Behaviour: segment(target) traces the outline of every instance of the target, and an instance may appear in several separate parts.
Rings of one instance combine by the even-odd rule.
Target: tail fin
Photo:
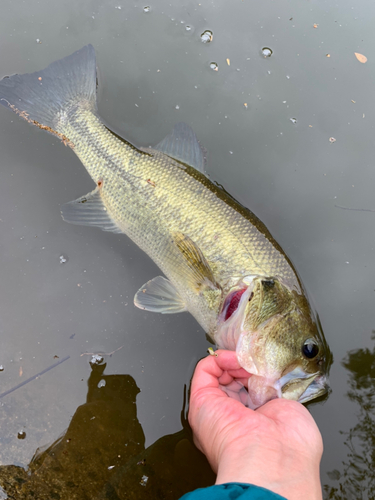
[[[95,51],[91,44],[62,59],[52,63],[45,69],[31,74],[17,75],[3,78],[0,82],[0,104],[9,107],[28,122],[59,136],[64,140],[68,139],[59,132],[59,125],[67,116],[70,109],[79,105],[96,111],[96,66]]]

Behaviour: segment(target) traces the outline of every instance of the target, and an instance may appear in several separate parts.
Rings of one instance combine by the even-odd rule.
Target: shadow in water
[[[137,418],[136,397],[140,391],[131,375],[104,375],[106,364],[92,364],[92,371],[88,381],[88,391],[86,403],[78,407],[66,432],[50,446],[45,449],[38,449],[30,462],[28,470],[12,465],[0,466],[0,484],[10,499],[25,500],[35,499],[42,500],[66,499],[73,500],[172,499],[177,499],[188,491],[213,484],[215,477],[205,457],[194,446],[190,429],[182,415],[182,430],[174,434],[162,437],[146,449],[144,433]]]
[[[324,485],[325,499],[342,500],[364,500],[375,498],[375,347],[371,349],[359,349],[348,353],[342,364],[349,372],[349,390],[347,394],[348,398],[359,405],[358,423],[347,432],[341,432],[345,437],[345,444],[348,449],[347,459],[343,464],[343,471],[334,470],[328,473],[331,480],[337,482],[337,486]],[[375,330],[371,338],[375,341]]]

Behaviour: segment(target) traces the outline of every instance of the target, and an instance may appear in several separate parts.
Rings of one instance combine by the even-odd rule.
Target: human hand
[[[250,375],[238,364],[236,352],[219,350],[216,356],[209,355],[198,363],[192,380],[189,411],[189,421],[193,431],[195,444],[206,456],[212,468],[217,474],[216,484],[231,482],[249,483],[264,487],[291,500],[318,500],[322,498],[319,468],[323,447],[322,439],[318,427],[306,408],[297,402],[283,399],[274,399],[254,411],[244,406],[240,401],[228,397],[220,386],[235,386],[237,381],[246,386]]]

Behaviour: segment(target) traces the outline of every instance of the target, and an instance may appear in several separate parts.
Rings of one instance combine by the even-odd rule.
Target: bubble
[[[148,480],[148,476],[144,475],[143,475],[140,482],[140,485],[145,486],[146,486]]]
[[[17,438],[20,439],[25,439],[26,437],[26,432],[24,431],[19,431],[17,435]]]
[[[4,366],[2,365],[0,365],[0,372],[4,371]]]
[[[204,43],[210,43],[213,39],[213,32],[209,30],[205,30],[201,35],[201,41]]]
[[[40,39],[38,37],[36,40],[36,43],[41,44],[42,43]]]
[[[179,110],[180,108],[179,104],[178,106],[177,104],[175,107],[176,110]]]
[[[211,62],[210,64],[210,68],[215,71],[218,71],[218,64],[215,62]]]
[[[62,255],[59,256],[60,264],[63,264],[67,262],[68,258],[66,256]]]
[[[295,118],[290,118],[290,120],[293,124],[297,124],[297,119]]]
[[[186,32],[187,31],[191,31],[192,29],[192,27],[188,25],[186,26],[185,27]]]
[[[103,356],[98,354],[94,354],[91,359],[90,362],[91,365],[97,365],[101,364],[104,360]]]
[[[266,58],[271,57],[271,56],[273,53],[272,49],[271,49],[267,47],[263,47],[261,50],[261,53],[265,59]]]
[[[150,12],[151,8],[150,6],[145,6],[143,9],[144,12],[146,13]]]

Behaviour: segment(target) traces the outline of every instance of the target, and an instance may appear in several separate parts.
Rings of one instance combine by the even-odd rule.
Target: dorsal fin
[[[174,126],[172,132],[156,145],[154,149],[158,150],[173,158],[194,168],[204,174],[205,160],[205,151],[201,146],[192,128],[185,123],[181,122]]]

